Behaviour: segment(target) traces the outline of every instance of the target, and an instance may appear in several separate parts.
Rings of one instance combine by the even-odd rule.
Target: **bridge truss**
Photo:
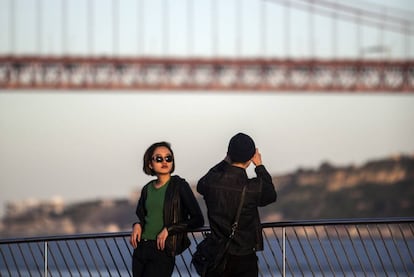
[[[183,91],[187,90],[272,91],[299,91],[392,92],[407,92],[414,93],[414,61],[364,60],[281,59],[264,59],[246,58],[242,59],[218,58],[167,58],[147,57],[143,58],[75,57],[1,56],[0,61],[0,89],[87,89],[178,90]]]

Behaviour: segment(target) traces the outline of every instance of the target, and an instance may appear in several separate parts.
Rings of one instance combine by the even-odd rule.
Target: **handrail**
[[[307,220],[279,221],[281,222],[264,222],[260,225],[264,228],[306,226],[336,225],[372,224],[387,223],[391,224],[400,223],[407,223],[414,222],[414,217],[389,217],[387,218],[355,218],[333,219]],[[94,238],[94,239],[103,238],[109,238],[123,236],[130,236],[130,231],[120,231],[122,232],[87,233],[63,235],[44,236],[26,237],[12,238],[0,239],[0,244],[4,244],[26,242],[42,242],[47,241],[70,240]],[[189,230],[189,232],[195,233],[210,232],[210,226],[204,226],[199,228]]]
[[[385,218],[355,218],[333,219],[307,220],[282,221],[280,222],[266,222],[262,223],[262,228],[271,227],[284,227],[305,226],[331,225],[339,225],[337,224],[343,225],[366,224],[372,224],[387,223],[391,224],[400,223],[409,223],[414,221],[414,217],[389,217]]]

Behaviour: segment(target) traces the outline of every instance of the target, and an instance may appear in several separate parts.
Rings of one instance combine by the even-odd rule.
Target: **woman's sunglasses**
[[[170,155],[167,156],[163,158],[162,156],[156,156],[152,158],[153,161],[157,163],[162,163],[164,161],[168,163],[174,162],[173,161],[173,157]]]

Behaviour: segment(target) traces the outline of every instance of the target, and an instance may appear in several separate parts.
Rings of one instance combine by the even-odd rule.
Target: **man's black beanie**
[[[239,133],[234,136],[231,139],[228,146],[228,153],[227,153],[232,162],[246,162],[250,160],[252,158],[256,151],[255,143],[251,137],[243,133]]]

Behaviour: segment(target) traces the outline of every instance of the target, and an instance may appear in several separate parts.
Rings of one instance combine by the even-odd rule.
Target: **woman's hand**
[[[141,225],[138,223],[136,224],[134,224],[132,234],[131,232],[130,239],[130,243],[133,247],[135,249],[140,241],[141,237],[142,229]]]
[[[164,250],[165,246],[165,242],[168,236],[168,231],[166,227],[164,227],[161,232],[157,235],[157,249],[162,250]]]

